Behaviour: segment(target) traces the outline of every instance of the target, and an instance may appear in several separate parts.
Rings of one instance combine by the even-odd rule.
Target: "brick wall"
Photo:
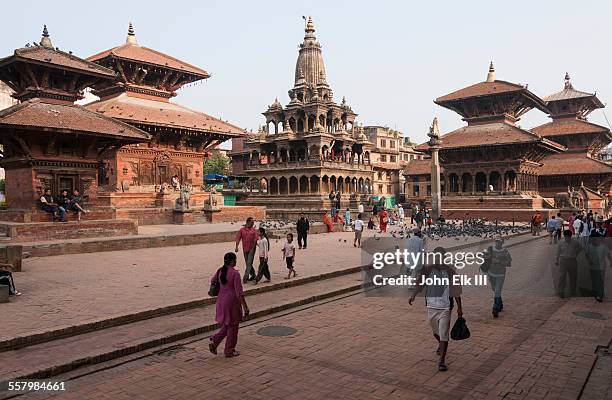
[[[38,241],[62,239],[77,239],[95,237],[108,237],[126,235],[136,235],[138,232],[138,226],[135,220],[105,220],[103,221],[89,221],[61,223],[8,223],[0,224],[0,230],[3,230],[12,241]]]
[[[256,220],[264,220],[266,217],[266,208],[258,206],[229,206],[225,207],[221,207],[220,211],[207,213],[210,222],[236,222],[245,221],[248,217],[252,217]]]

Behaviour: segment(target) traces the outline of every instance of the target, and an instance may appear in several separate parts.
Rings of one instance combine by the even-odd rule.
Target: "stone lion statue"
[[[179,198],[176,199],[175,204],[175,209],[180,210],[187,210],[190,208],[189,203],[191,191],[191,187],[188,185],[184,185],[181,189]]]

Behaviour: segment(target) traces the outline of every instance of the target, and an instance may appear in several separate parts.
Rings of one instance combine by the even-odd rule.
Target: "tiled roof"
[[[16,49],[13,55],[0,60],[0,66],[8,62],[13,62],[17,60],[22,59],[46,65],[56,66],[60,68],[66,68],[81,71],[90,74],[102,75],[111,78],[115,78],[115,72],[98,64],[80,58],[68,53],[50,48],[39,46],[34,46]]]
[[[585,153],[574,153],[566,152],[551,155],[543,160],[543,166],[540,171],[540,175],[558,175],[581,174],[612,174],[612,166],[601,161],[591,158]]]
[[[435,102],[439,103],[458,100],[473,97],[485,96],[495,94],[514,92],[522,91],[526,90],[523,86],[505,81],[497,80],[491,82],[481,82],[458,90],[443,96],[436,99]]]
[[[565,88],[561,91],[550,95],[542,99],[546,102],[549,102],[565,100],[580,98],[589,97],[595,97],[595,95],[587,92],[579,91],[571,87]]]
[[[98,136],[107,136],[134,139],[134,141],[146,141],[150,139],[149,134],[126,123],[112,119],[77,105],[69,104],[53,104],[41,102],[37,99],[32,99],[0,111],[0,126],[20,126],[52,131],[86,133]]]
[[[105,116],[119,119],[129,123],[137,123],[183,129],[198,132],[223,134],[229,136],[241,136],[245,134],[245,130],[234,125],[200,112],[195,111],[172,102],[160,101],[133,96],[125,92],[116,96],[89,104],[86,107]]]
[[[574,119],[558,120],[549,122],[531,129],[531,131],[539,135],[548,137],[551,136],[557,136],[577,134],[606,133],[610,136],[610,132],[608,128],[582,120]]]
[[[200,68],[155,50],[145,47],[133,44],[125,44],[115,47],[92,56],[88,57],[87,60],[92,61],[97,61],[105,58],[109,56],[113,56],[120,59],[133,60],[176,70],[201,76],[206,79],[211,75],[206,71]]]
[[[422,160],[411,160],[408,164],[404,169],[404,175],[423,175],[427,174],[427,175],[431,174],[431,166],[432,162],[431,159],[426,159]],[[441,173],[445,170],[441,165]]]
[[[459,148],[464,148],[478,146],[510,145],[520,143],[539,142],[562,151],[564,146],[542,137],[536,134],[507,123],[502,122],[486,124],[466,126],[441,136],[442,144],[442,149]],[[427,151],[429,147],[426,142],[416,146],[416,150]]]

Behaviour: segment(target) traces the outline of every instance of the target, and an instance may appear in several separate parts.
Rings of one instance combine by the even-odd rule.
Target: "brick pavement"
[[[0,340],[45,332],[52,330],[186,302],[207,297],[208,281],[221,262],[224,252],[233,251],[234,243],[217,243],[199,245],[78,254],[26,259],[23,263],[23,272],[15,273],[16,284],[23,295],[6,304],[0,304],[0,313],[9,310],[13,317],[3,322],[3,328],[0,332]],[[309,248],[297,253],[296,268],[302,277],[313,276],[328,272],[347,269],[361,265],[361,253],[352,247],[352,233],[336,232],[309,236]],[[273,280],[278,282],[286,272],[280,249],[283,240],[272,239],[271,271]],[[477,240],[459,241],[447,239],[435,243],[451,246]],[[240,252],[239,265],[244,266]],[[372,235],[372,231],[366,231],[365,237]]]
[[[409,307],[403,298],[355,296],[242,327],[239,340],[240,358],[228,359],[208,354],[206,338],[192,343],[70,381],[70,391],[60,396],[28,395],[24,399],[195,399],[460,399],[576,399],[592,365],[595,346],[612,337],[612,309],[609,301],[599,304],[588,298],[561,300],[546,294],[553,290],[550,271],[532,261],[529,254],[542,253],[541,241],[511,249],[516,262],[507,278],[508,286],[504,298],[506,308],[499,319],[491,319],[489,288],[471,288],[464,291],[464,311],[473,336],[467,341],[451,342],[448,358],[449,371],[440,374],[436,369],[435,347],[425,320],[423,301],[419,299],[414,307]],[[265,337],[257,335],[256,330],[265,325],[286,325],[297,329],[297,333],[288,337]],[[584,319],[572,313],[581,310],[595,311],[605,315],[606,320]]]

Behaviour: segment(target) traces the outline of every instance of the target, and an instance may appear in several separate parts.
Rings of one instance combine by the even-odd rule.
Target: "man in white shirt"
[[[361,247],[361,239],[363,231],[364,225],[364,223],[362,219],[362,215],[360,212],[357,216],[357,219],[353,221],[352,225],[354,226],[354,244],[353,242],[354,247]]]
[[[422,266],[424,255],[425,245],[425,241],[422,237],[421,229],[415,228],[413,231],[413,235],[406,242],[406,250],[409,255],[409,259],[410,263],[406,266],[406,270],[401,272],[402,274],[409,275],[416,278],[420,273]],[[414,263],[412,263],[412,260],[418,260]],[[423,255],[418,256],[419,252]]]
[[[364,213],[364,207],[363,203],[360,203],[358,207],[358,213],[362,213],[360,214]]]
[[[400,226],[404,226],[405,211],[404,210],[401,204],[398,205],[398,210],[399,224]]]

